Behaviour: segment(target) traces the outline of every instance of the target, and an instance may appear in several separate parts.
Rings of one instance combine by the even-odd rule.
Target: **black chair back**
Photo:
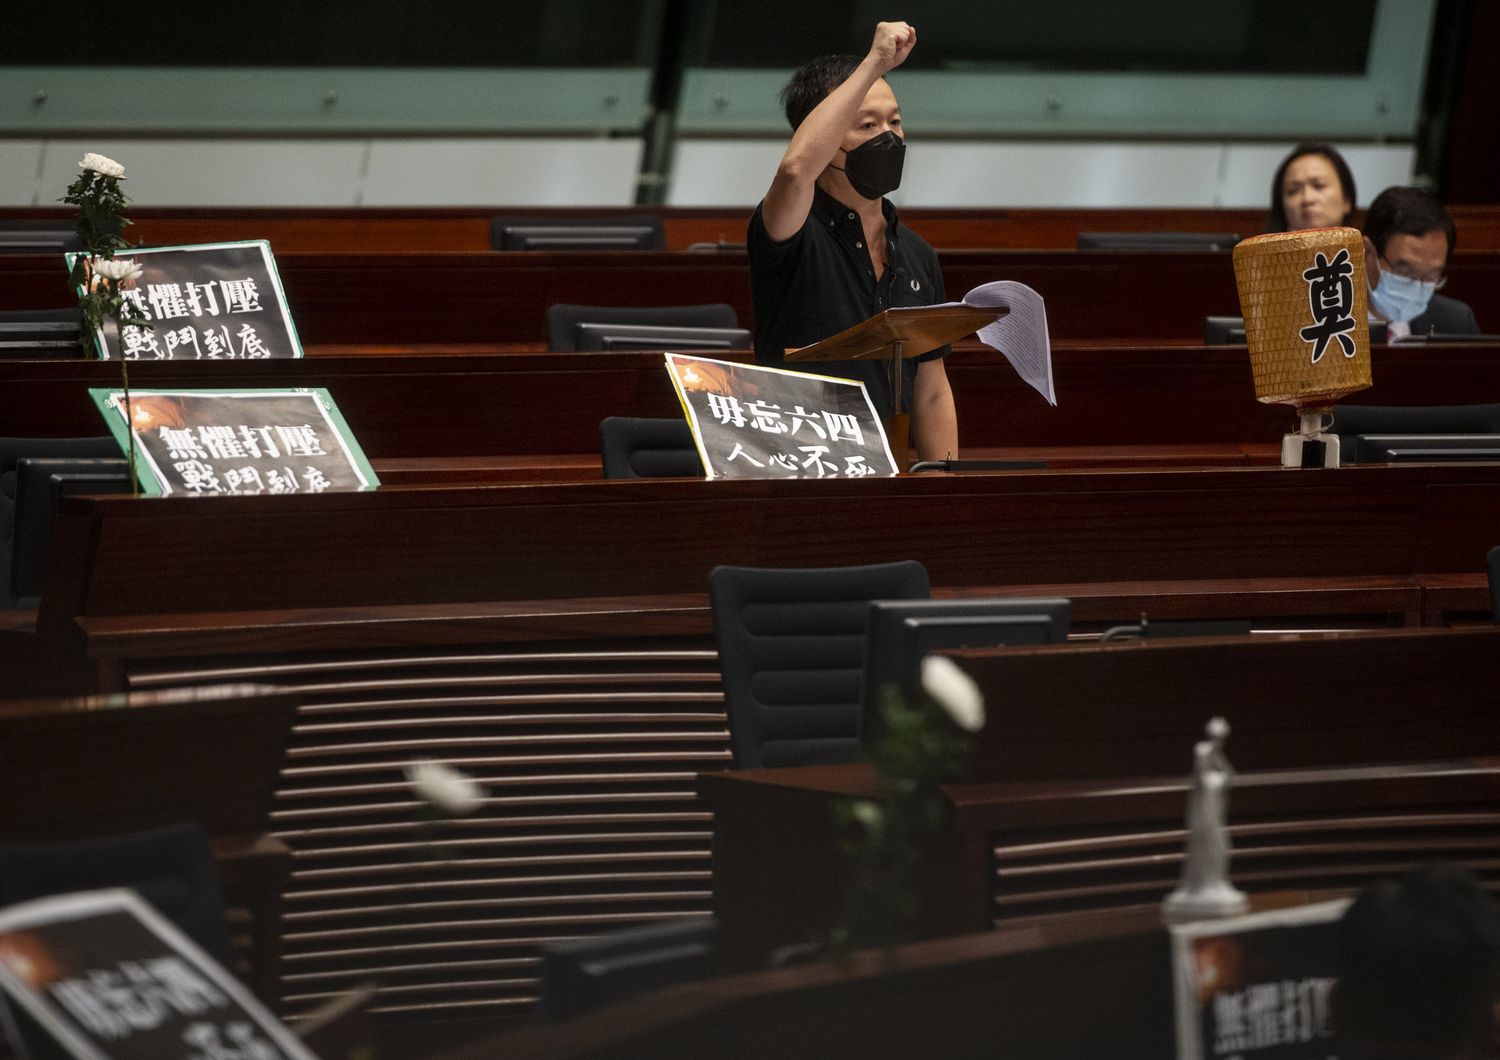
[[[74,224],[69,220],[35,219],[0,219],[0,254],[51,254],[86,250],[85,245]]]
[[[7,592],[10,578],[15,509],[17,461],[23,458],[106,458],[119,457],[121,453],[118,443],[109,435],[83,438],[0,438],[0,607],[15,606],[17,601]]]
[[[549,349],[554,352],[575,352],[577,348],[576,324],[583,323],[733,329],[739,326],[736,310],[725,302],[697,305],[646,307],[591,306],[568,304],[556,304],[548,307],[546,315]]]
[[[687,420],[672,418],[659,419],[653,418],[609,417],[601,422],[599,429],[604,478],[610,479],[681,477],[702,477],[704,472]]]
[[[88,352],[80,343],[82,319],[76,306],[52,309],[0,310],[0,358],[33,359],[76,358],[87,356]]]
[[[735,767],[745,768],[850,762],[857,758],[869,602],[878,599],[923,599],[931,594],[926,568],[914,560],[894,563],[838,568],[778,569],[720,566],[710,572],[709,587]]]

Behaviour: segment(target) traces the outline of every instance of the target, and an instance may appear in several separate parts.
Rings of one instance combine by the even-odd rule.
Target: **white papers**
[[[1053,382],[1049,334],[1043,298],[1032,288],[1015,281],[994,281],[975,288],[965,295],[963,301],[943,304],[949,306],[1000,307],[1009,308],[1009,313],[978,331],[977,337],[984,343],[1002,353],[1013,366],[1023,381],[1034,388],[1053,406],[1057,404]]]
[[[1003,354],[1025,382],[1037,390],[1053,406],[1057,405],[1053,382],[1049,334],[1043,297],[1030,287],[1015,281],[996,281],[974,288],[962,299],[965,304],[988,307],[1007,307],[1011,312],[977,332],[980,340]]]

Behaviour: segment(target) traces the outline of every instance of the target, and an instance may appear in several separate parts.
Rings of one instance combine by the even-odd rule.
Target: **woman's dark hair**
[[[849,77],[859,65],[861,58],[850,55],[829,55],[814,60],[797,69],[779,95],[792,130],[796,130],[811,111],[826,97]]]
[[[1302,157],[1315,154],[1324,156],[1333,166],[1350,209],[1340,223],[1348,224],[1355,211],[1356,193],[1354,178],[1348,164],[1336,148],[1329,144],[1316,142],[1305,142],[1297,145],[1278,167],[1273,178],[1267,225],[1267,232],[1283,232],[1288,230],[1283,197],[1283,184],[1286,172],[1291,163]]]

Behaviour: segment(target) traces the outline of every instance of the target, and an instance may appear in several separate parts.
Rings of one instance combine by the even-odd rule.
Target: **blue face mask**
[[[1435,284],[1414,280],[1381,268],[1379,285],[1369,292],[1371,306],[1382,316],[1391,321],[1409,321],[1419,316],[1425,311],[1436,288]]]

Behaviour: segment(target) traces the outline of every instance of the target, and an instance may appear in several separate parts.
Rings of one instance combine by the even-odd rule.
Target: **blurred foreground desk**
[[[656,1060],[716,1058],[939,1057],[943,1058],[1104,1057],[1156,1060],[1173,1055],[1168,937],[1154,912],[1063,918],[1049,925],[911,944],[889,951],[861,953],[852,959],[735,975],[669,988],[559,1024],[525,1027],[442,1055],[442,1060],[484,1060],[512,1056],[543,1060],[652,1057]]]

